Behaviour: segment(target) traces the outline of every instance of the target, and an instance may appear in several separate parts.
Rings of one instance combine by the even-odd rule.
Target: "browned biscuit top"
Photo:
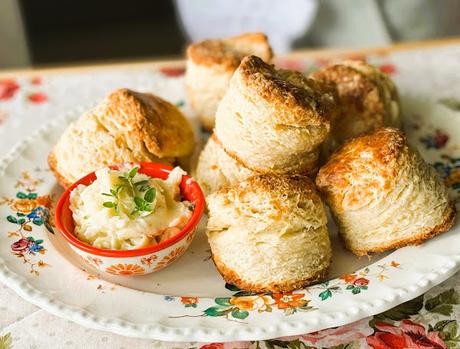
[[[110,133],[125,138],[127,143],[134,152],[142,152],[144,148],[157,157],[172,157],[189,155],[194,149],[194,136],[190,125],[183,115],[175,106],[161,98],[152,94],[136,92],[128,89],[119,89],[109,95],[104,103],[98,110],[97,117],[101,123],[108,129]]]
[[[268,61],[272,58],[273,54],[266,35],[262,33],[248,33],[225,39],[211,39],[190,45],[187,49],[186,56],[195,63],[200,65],[211,66],[218,65],[227,70],[234,71],[239,65],[242,59],[246,56],[255,53],[255,46],[259,46],[262,58]]]
[[[255,194],[266,197],[272,205],[277,206],[281,214],[284,208],[289,209],[288,205],[282,204],[292,200],[299,203],[311,200],[314,204],[322,207],[322,202],[313,183],[308,177],[297,175],[288,176],[268,174],[256,175],[245,180],[245,181],[233,186],[227,186],[222,188],[212,195],[217,196],[225,197],[225,201],[229,203],[235,199],[243,202],[246,198],[250,199],[252,194]]]
[[[234,77],[239,77],[249,90],[249,93],[254,93],[262,98],[272,104],[274,108],[279,108],[280,112],[276,114],[279,123],[286,126],[329,125],[330,121],[335,116],[336,105],[334,96],[331,89],[330,85],[318,82],[305,77],[299,72],[284,70],[278,70],[272,65],[266,63],[258,57],[254,56],[248,56],[243,59]],[[289,112],[282,112],[288,110]]]
[[[311,74],[310,77],[316,80],[333,84],[337,87],[339,106],[341,111],[334,126],[334,135],[340,143],[351,137],[357,136],[386,125],[397,126],[399,122],[395,117],[393,109],[392,102],[399,103],[399,97],[395,86],[391,80],[377,68],[361,61],[345,61],[338,64],[333,64]]]
[[[330,201],[341,202],[343,196],[347,194],[348,204],[358,203],[366,196],[372,195],[376,191],[388,189],[390,184],[395,177],[401,165],[398,161],[402,153],[408,150],[405,136],[401,130],[394,128],[380,128],[372,133],[351,140],[345,144],[334,153],[329,160],[320,170],[316,179],[316,184],[320,190],[328,196]]]

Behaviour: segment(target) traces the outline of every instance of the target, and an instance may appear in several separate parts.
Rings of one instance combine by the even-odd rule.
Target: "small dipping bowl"
[[[97,179],[94,171],[74,183],[63,193],[58,202],[55,213],[55,221],[57,229],[75,252],[87,263],[98,270],[112,274],[128,276],[135,275],[142,275],[158,271],[171,264],[185,252],[193,240],[198,224],[204,212],[205,200],[203,193],[196,181],[188,176],[184,175],[180,184],[181,198],[192,203],[194,207],[191,217],[185,226],[179,233],[160,243],[143,248],[128,250],[118,250],[100,249],[78,239],[74,233],[75,226],[69,200],[71,191],[80,184],[88,186]],[[130,165],[139,166],[139,172],[154,178],[166,179],[173,168],[169,166],[156,163],[141,162]],[[109,166],[115,170],[119,169],[122,165]]]

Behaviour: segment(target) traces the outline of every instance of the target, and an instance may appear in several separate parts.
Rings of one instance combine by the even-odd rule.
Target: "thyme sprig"
[[[107,208],[113,208],[118,215],[120,215],[120,206],[122,201],[120,196],[124,192],[127,196],[133,200],[134,208],[128,215],[132,220],[142,215],[144,216],[153,212],[153,203],[156,197],[156,189],[149,185],[149,180],[141,180],[134,183],[134,178],[138,172],[139,167],[133,167],[131,170],[118,177],[121,183],[110,189],[110,193],[102,193],[102,195],[113,198],[113,201],[107,201],[103,202],[103,206]]]

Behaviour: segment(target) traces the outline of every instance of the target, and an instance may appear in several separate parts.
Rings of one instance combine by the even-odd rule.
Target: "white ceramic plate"
[[[227,288],[211,262],[202,224],[192,245],[185,255],[170,266],[160,272],[140,277],[121,277],[99,274],[83,263],[58,235],[48,232],[53,229],[53,222],[46,219],[61,191],[47,167],[46,156],[69,121],[78,115],[78,111],[72,115],[52,121],[32,137],[18,145],[0,164],[0,279],[25,299],[54,314],[93,328],[106,330],[123,335],[164,340],[213,341],[264,339],[310,332],[347,323],[378,313],[417,296],[454,274],[460,264],[460,228],[457,224],[451,231],[433,239],[420,246],[403,248],[389,254],[359,259],[344,250],[337,238],[335,227],[331,226],[334,249],[333,264],[329,281],[291,294],[254,295]],[[458,189],[460,182],[460,160],[449,156],[449,152],[458,150],[460,125],[451,121],[460,116],[439,104],[415,102],[408,98],[403,100],[409,139],[429,162],[436,163],[436,167],[454,189]],[[447,148],[444,134],[437,129],[452,130]],[[428,120],[437,120],[433,126]],[[416,115],[425,115],[425,119]]]

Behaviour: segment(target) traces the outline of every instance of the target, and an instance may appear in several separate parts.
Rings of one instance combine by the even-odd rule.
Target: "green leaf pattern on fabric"
[[[460,111],[460,99],[458,99],[454,97],[447,97],[439,100],[439,103],[452,110],[456,111]]]
[[[5,335],[1,336],[0,337],[0,349],[9,349],[13,348],[12,342],[12,338],[11,333],[6,333]]]
[[[395,321],[399,321],[405,319],[409,319],[410,316],[418,314],[423,307],[423,295],[422,295],[414,299],[401,304],[387,311],[377,315],[374,317],[381,319],[390,319]]]
[[[453,309],[453,305],[459,304],[460,298],[458,292],[454,289],[449,289],[432,298],[427,300],[425,304],[425,309],[430,312],[439,314],[447,316],[451,315]]]

